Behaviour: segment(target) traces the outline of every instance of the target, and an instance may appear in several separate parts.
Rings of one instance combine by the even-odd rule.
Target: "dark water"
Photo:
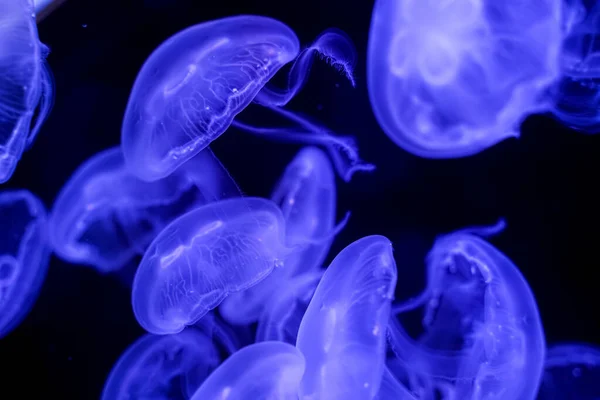
[[[549,343],[566,340],[599,342],[600,326],[597,314],[597,280],[600,209],[600,192],[597,187],[600,174],[600,137],[573,133],[547,117],[533,117],[524,122],[522,139],[506,141],[477,156],[458,160],[426,160],[411,156],[393,144],[379,128],[370,109],[365,78],[366,48],[372,2],[332,0],[277,1],[271,0],[170,0],[70,0],[39,24],[40,38],[53,50],[48,59],[56,77],[56,106],[31,151],[26,152],[14,176],[5,187],[25,187],[38,194],[48,207],[75,168],[94,153],[119,143],[121,122],[132,83],[145,58],[165,39],[185,27],[208,20],[238,14],[258,14],[277,18],[292,27],[304,43],[309,43],[321,31],[333,26],[346,31],[358,47],[357,88],[353,90],[336,71],[316,64],[310,82],[290,107],[319,119],[338,132],[357,136],[363,158],[378,165],[376,173],[357,175],[351,183],[339,185],[339,213],[354,212],[348,226],[335,240],[332,255],[357,238],[373,233],[387,235],[394,243],[399,272],[399,297],[410,296],[421,290],[424,255],[437,234],[476,224],[490,224],[505,216],[509,228],[491,242],[508,255],[522,270],[537,297]],[[0,342],[0,398],[97,399],[110,369],[124,349],[143,333],[132,315],[129,291],[115,278],[98,276],[93,270],[52,259],[48,276],[34,309],[20,327]],[[232,130],[215,142],[214,150],[247,194],[267,197],[280,172],[300,147],[271,142]]]

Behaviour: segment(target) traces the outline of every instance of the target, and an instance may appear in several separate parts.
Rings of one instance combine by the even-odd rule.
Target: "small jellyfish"
[[[0,183],[6,182],[11,177],[24,150],[33,144],[36,136],[51,110],[54,98],[54,83],[50,69],[45,60],[49,52],[48,48],[39,41],[33,2],[32,0],[12,0],[3,2],[0,14]]]
[[[427,286],[422,295],[394,307],[394,311],[405,317],[409,311],[423,307],[422,329],[420,335],[410,334],[395,316],[389,326],[389,342],[393,355],[388,361],[389,368],[402,383],[419,398],[435,398],[435,392],[442,395],[437,398],[470,399],[505,399],[522,400],[535,398],[541,377],[545,353],[544,333],[536,303],[530,288],[518,269],[508,258],[477,234],[495,234],[504,227],[502,220],[496,227],[464,229],[438,238],[427,258]]]
[[[243,15],[220,19],[195,25],[174,35],[157,48],[146,61],[138,75],[131,93],[122,127],[122,146],[128,168],[141,179],[151,181],[167,176],[225,132],[238,114],[255,100],[286,117],[279,106],[288,102],[302,87],[310,66],[309,59],[316,50],[351,78],[355,49],[347,37],[338,31],[327,31],[307,50],[301,53],[297,36],[286,24],[267,17]],[[345,177],[362,164],[356,157],[356,150],[349,141],[336,139],[318,130],[296,138],[306,142],[318,141],[334,152],[342,150],[351,160],[342,173]],[[296,59],[289,76],[289,87],[284,91],[266,85],[281,68]],[[291,139],[293,135],[283,135]]]
[[[550,347],[547,352],[544,373],[537,399],[542,400],[595,400],[600,399],[600,348],[593,345],[581,343],[566,343]]]
[[[306,371],[301,383],[299,393],[301,398],[338,399],[373,399],[379,390],[385,368],[386,334],[397,277],[397,272],[390,241],[382,236],[368,236],[354,242],[341,251],[326,270],[300,324],[296,345],[306,359]]]
[[[530,114],[551,109],[551,100],[546,92],[560,75],[559,55],[563,37],[561,26],[561,0],[377,0],[373,9],[368,50],[368,86],[372,108],[382,129],[398,146],[418,156],[429,158],[452,158],[473,155],[509,137],[518,137],[521,122]]]
[[[0,191],[0,225],[2,229],[0,244],[0,338],[5,336],[20,323],[33,306],[45,277],[49,261],[50,251],[47,240],[47,218],[46,211],[40,200],[28,191],[24,190]]]
[[[281,208],[286,224],[286,242],[288,246],[302,245],[308,242],[313,243],[305,246],[302,250],[291,255],[283,263],[282,267],[275,270],[263,281],[247,290],[228,297],[220,307],[221,314],[231,323],[243,325],[254,322],[258,319],[263,309],[277,303],[268,299],[280,285],[284,285],[292,277],[301,273],[309,273],[321,268],[333,240],[333,234],[339,230],[335,228],[336,198],[335,176],[331,164],[323,151],[313,147],[308,147],[301,150],[287,167],[281,179],[276,186],[271,198]]]
[[[160,334],[176,333],[201,319],[206,313],[219,305],[229,294],[245,290],[263,280],[276,268],[281,267],[282,262],[294,249],[285,246],[285,223],[280,210],[271,200],[247,197],[229,199],[211,203],[191,211],[175,220],[156,237],[145,253],[135,275],[132,293],[132,303],[135,316],[142,327],[151,333]]]
[[[191,400],[244,400],[248,399],[257,400],[298,400],[298,387],[305,369],[305,361],[299,350],[287,343],[271,341],[253,344],[242,349],[235,353],[213,372],[191,398]]]
[[[129,347],[114,366],[105,384],[101,400],[108,400],[145,399],[165,400],[178,399],[189,399],[213,370],[217,368],[223,359],[220,355],[211,338],[191,327],[175,335],[156,335],[146,334]]]

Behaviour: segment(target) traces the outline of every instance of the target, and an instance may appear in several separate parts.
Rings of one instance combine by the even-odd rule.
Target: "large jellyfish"
[[[548,348],[544,373],[537,400],[595,400],[600,399],[600,348],[593,345],[581,343],[565,343]]]
[[[552,109],[554,116],[564,124],[571,128],[588,133],[600,133],[600,11],[600,2],[588,0],[582,2],[576,1],[567,2],[567,11],[572,17],[565,28],[569,31],[563,45],[562,60],[562,79],[556,84],[554,92],[555,103]]]
[[[216,307],[231,293],[245,290],[259,282],[270,274],[274,268],[280,268],[285,258],[295,250],[285,246],[285,223],[280,209],[272,202],[266,199],[248,197],[230,199],[211,203],[191,211],[175,220],[156,237],[145,253],[134,278],[132,297],[133,310],[138,321],[149,332],[157,334],[175,333],[196,322],[208,312]]]
[[[182,170],[164,179],[150,183],[139,180],[126,169],[120,147],[114,147],[96,154],[80,166],[60,192],[55,202],[50,219],[50,237],[57,255],[70,262],[90,265],[102,272],[111,272],[119,270],[136,255],[142,255],[150,243],[167,224],[187,211],[212,201],[237,195],[237,186],[209,148],[195,156]]]
[[[248,399],[259,400],[298,400],[298,387],[305,368],[305,361],[300,351],[290,344],[279,342],[271,341],[253,344],[242,349],[235,353],[213,372],[192,397],[191,400],[244,400]]]
[[[278,268],[263,281],[247,290],[228,297],[220,307],[221,314],[229,321],[236,324],[245,324],[257,321],[262,311],[278,303],[276,299],[269,300],[277,287],[284,285],[292,277],[301,273],[310,273],[321,268],[332,242],[334,234],[344,226],[345,222],[335,229],[336,199],[335,177],[332,166],[324,152],[315,147],[308,147],[301,150],[288,166],[273,193],[272,200],[280,206],[286,223],[286,243],[290,246],[299,245],[309,242],[313,243],[286,259],[282,268]]]
[[[377,0],[372,15],[368,54],[368,84],[372,108],[383,130],[399,146],[416,155],[429,158],[448,158],[468,156],[479,152],[506,138],[519,136],[519,124],[529,114],[550,109],[551,98],[545,93],[560,75],[559,57],[562,40],[560,0]]]
[[[299,393],[301,398],[336,399],[373,399],[379,390],[384,372],[386,347],[386,334],[397,277],[397,272],[390,241],[382,236],[368,236],[354,242],[341,251],[326,270],[300,324],[296,345],[306,358],[306,371],[301,383]]]
[[[0,192],[0,225],[2,229],[0,241],[0,338],[5,336],[18,325],[30,310],[38,294],[46,274],[49,259],[50,251],[47,241],[47,217],[45,208],[39,199],[28,191],[22,190]]]
[[[545,338],[535,299],[526,281],[514,264],[504,255],[478,235],[489,229],[474,228],[461,230],[441,237],[436,241],[427,258],[427,287],[420,296],[393,307],[404,318],[412,310],[423,307],[422,332],[417,338],[409,334],[400,321],[393,318],[389,328],[390,346],[394,355],[388,359],[388,366],[401,383],[419,398],[466,399],[496,399],[527,400],[535,398],[541,377],[545,355]]]
[[[167,176],[225,132],[232,123],[234,118],[254,100],[285,117],[289,115],[279,107],[285,105],[301,88],[306,78],[313,53],[318,51],[351,79],[355,50],[348,38],[340,32],[332,30],[324,32],[313,45],[301,53],[298,39],[293,31],[283,23],[267,17],[243,15],[201,23],[175,34],[156,49],[144,64],[134,84],[124,118],[122,130],[122,146],[128,168],[141,179],[151,181]],[[349,178],[354,170],[372,168],[360,163],[353,143],[349,140],[337,139],[321,129],[309,130],[313,125],[294,114],[293,122],[298,122],[299,129],[284,128],[272,131],[274,135],[288,139],[325,144],[332,153],[344,152],[344,157],[338,156],[334,160],[348,160],[346,164],[337,161],[342,176]],[[266,85],[279,69],[296,59],[290,71],[288,88],[282,90]],[[240,124],[251,132],[267,133],[271,131]]]
[[[12,0],[3,2],[0,17],[0,183],[6,182],[11,177],[24,150],[32,144],[43,123],[46,119],[52,107],[54,96],[54,87],[52,75],[45,59],[49,51],[47,47],[39,41],[32,0]]]

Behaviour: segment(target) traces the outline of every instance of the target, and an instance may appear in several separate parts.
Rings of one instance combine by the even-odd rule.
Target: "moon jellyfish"
[[[167,224],[187,211],[220,198],[235,195],[237,187],[210,149],[200,153],[186,165],[185,169],[164,179],[150,183],[139,180],[126,169],[122,153],[118,146],[96,154],[80,166],[60,192],[55,202],[50,219],[50,235],[56,254],[64,260],[93,266],[103,273],[117,271],[135,256],[143,254],[150,243]]]
[[[502,221],[497,227],[465,229],[438,238],[427,258],[427,286],[422,295],[393,307],[402,316],[423,306],[422,332],[415,338],[407,332],[401,322],[393,318],[389,328],[390,346],[394,355],[388,361],[388,366],[398,379],[420,398],[465,399],[509,399],[514,400],[535,399],[541,377],[545,353],[544,333],[534,297],[526,281],[517,268],[505,255],[477,235],[490,234],[503,228]]]
[[[294,250],[284,246],[285,223],[280,210],[274,203],[266,199],[248,197],[230,199],[211,203],[191,211],[175,220],[156,237],[145,253],[134,278],[132,297],[133,310],[140,325],[151,333],[160,334],[175,333],[196,322],[208,312],[218,306],[229,294],[245,290],[261,281],[275,269],[281,267],[282,261]]]
[[[263,342],[250,345],[236,352],[214,371],[193,396],[190,400],[244,400],[248,399],[259,400],[298,400],[298,386],[304,372],[305,366],[304,359],[300,351],[290,344],[279,342]]]
[[[531,113],[548,110],[551,106],[547,90],[560,75],[559,54],[563,37],[561,29],[561,0],[377,0],[373,12],[368,47],[368,86],[372,107],[378,121],[384,131],[397,145],[418,156],[430,158],[450,158],[468,156],[479,152],[506,138],[519,136],[519,124]]]
[[[324,153],[317,148],[309,147],[301,150],[288,166],[273,193],[272,200],[280,206],[286,223],[286,243],[290,246],[313,242],[284,260],[282,268],[275,269],[265,280],[243,292],[228,297],[220,307],[221,314],[232,324],[248,324],[257,320],[263,309],[272,306],[277,301],[269,301],[276,288],[284,284],[292,277],[301,273],[309,273],[321,268],[333,240],[333,234],[344,226],[345,221],[335,229],[336,196],[335,178],[331,164]]]
[[[281,286],[273,287],[274,293],[271,301],[262,313],[258,322],[256,334],[256,342],[269,341],[274,340],[289,343],[295,346],[301,321],[312,298],[319,282],[323,274],[322,270],[299,275],[287,281],[285,286]]]
[[[542,400],[596,400],[600,398],[600,349],[596,346],[580,343],[562,344],[551,347],[547,353],[544,373],[537,399]]]
[[[2,238],[0,242],[0,338],[5,336],[19,324],[30,310],[38,294],[46,274],[50,252],[47,242],[47,220],[46,211],[40,200],[28,191],[22,190],[0,192],[0,226],[2,226]]]
[[[571,28],[563,44],[562,60],[563,76],[555,88],[555,104],[552,111],[556,118],[569,127],[587,133],[600,133],[600,3],[587,1],[588,8],[576,1],[572,6],[571,14],[575,14],[580,20],[569,24]]]
[[[217,368],[222,360],[216,348],[209,337],[191,328],[174,335],[158,336],[149,334],[145,335],[128,348],[113,368],[105,385],[102,396],[103,400],[148,399],[163,399],[167,400],[184,399],[189,399],[213,370]]]
[[[348,77],[352,76],[352,66],[347,59],[355,57],[354,48],[346,37],[333,31],[324,33],[309,51],[300,53],[298,37],[286,24],[267,17],[244,15],[220,19],[195,25],[174,35],[157,48],[146,61],[136,79],[125,114],[122,130],[122,146],[128,168],[141,179],[151,181],[167,176],[225,132],[232,123],[234,118],[254,100],[285,116],[278,106],[289,101],[302,86],[310,66],[307,59],[316,50],[338,67],[343,69]],[[356,157],[356,150],[348,141],[336,140],[319,132],[298,140],[312,141],[317,140],[333,149],[341,148],[347,156]],[[289,76],[290,86],[284,91],[265,86],[282,67],[297,58]],[[355,157],[343,172],[346,176],[360,161]]]
[[[0,183],[6,182],[11,177],[24,150],[34,142],[36,136],[51,110],[54,96],[53,78],[45,59],[49,52],[48,48],[39,41],[32,0],[11,0],[3,2],[0,18]]]
[[[371,399],[378,393],[385,366],[386,332],[390,315],[390,308],[396,285],[397,273],[392,251],[392,246],[388,239],[382,236],[368,236],[354,242],[341,251],[326,270],[301,322],[296,345],[306,358],[306,372],[301,383],[299,393],[301,398],[338,399]]]

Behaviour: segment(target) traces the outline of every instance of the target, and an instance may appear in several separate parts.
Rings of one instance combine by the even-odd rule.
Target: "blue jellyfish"
[[[287,114],[279,107],[289,101],[302,87],[310,65],[309,59],[314,52],[319,52],[351,79],[355,50],[348,38],[338,31],[326,31],[305,51],[301,53],[298,39],[293,31],[283,23],[267,17],[243,15],[202,23],[181,31],[167,40],[152,53],[139,72],[130,96],[122,127],[122,147],[128,168],[141,179],[151,181],[167,176],[225,132],[232,123],[234,118],[254,100],[285,117]],[[342,152],[351,159],[343,167],[342,176],[351,175],[353,170],[364,169],[350,140],[338,140],[319,129],[309,132],[307,123],[297,129],[307,134],[299,136],[280,134],[288,139],[294,138],[308,142],[317,141],[325,145],[333,152]],[[285,90],[266,85],[281,68],[296,59],[289,76],[289,87]],[[260,130],[249,128],[250,133]]]
[[[163,335],[159,336],[146,334],[129,347],[114,366],[105,384],[101,400],[152,399],[158,400],[162,399],[166,400],[182,398],[189,399],[213,370],[218,367],[222,359],[216,346],[209,337],[191,327],[175,335]]]
[[[595,400],[600,399],[600,348],[593,345],[581,343],[564,343],[550,347],[547,352],[544,373],[537,399],[542,400]]]
[[[508,258],[478,235],[496,233],[504,227],[502,220],[496,227],[464,229],[438,238],[427,258],[427,287],[420,296],[393,307],[401,316],[412,310],[423,307],[422,331],[420,335],[409,335],[399,320],[393,317],[389,329],[389,343],[394,355],[388,359],[388,366],[401,383],[419,398],[434,398],[437,392],[442,399],[472,399],[495,398],[522,400],[535,398],[541,377],[545,355],[545,342],[543,329],[535,299],[526,281],[517,268]]]
[[[272,288],[273,292],[272,300],[263,311],[258,321],[256,333],[256,342],[269,341],[280,341],[296,345],[297,336],[300,324],[305,313],[323,274],[323,270],[319,270],[312,272],[302,274],[288,280],[285,285],[280,285],[276,287]]]
[[[191,211],[175,220],[158,235],[146,251],[135,275],[132,292],[132,302],[135,315],[141,326],[151,333],[160,334],[176,333],[201,319],[206,313],[219,305],[229,294],[245,290],[263,280],[276,268],[280,268],[284,259],[295,250],[285,246],[285,223],[280,209],[272,202],[266,199],[248,197],[229,199],[211,203]]]
[[[564,28],[567,32],[567,36],[563,44],[562,58],[562,77],[554,87],[555,103],[551,111],[555,117],[568,127],[587,133],[600,133],[600,2],[587,0],[584,4],[577,1],[572,1],[567,5],[567,9],[569,17]]]
[[[51,110],[54,97],[54,86],[52,74],[45,59],[49,52],[48,48],[39,41],[32,0],[12,0],[3,2],[0,18],[0,184],[10,179],[25,148],[31,146],[36,136]]]
[[[518,137],[520,124],[528,114],[549,110],[552,102],[546,91],[560,75],[559,55],[563,37],[561,27],[561,0],[376,0],[372,16],[368,53],[368,86],[372,108],[381,127],[397,145],[418,156],[429,158],[451,158],[468,156],[479,152],[509,137]]]
[[[286,224],[286,243],[291,246],[312,242],[301,251],[294,253],[283,262],[282,268],[278,268],[263,281],[247,290],[228,297],[221,305],[220,312],[230,323],[246,324],[257,321],[262,311],[278,302],[268,300],[278,286],[284,285],[292,277],[301,273],[307,273],[320,269],[332,243],[333,235],[345,225],[344,220],[338,228],[335,227],[336,197],[335,177],[332,166],[324,152],[314,147],[308,147],[301,150],[288,166],[272,195],[271,199],[281,207]]]
[[[187,211],[212,201],[236,195],[237,187],[225,169],[209,149],[200,153],[186,164],[186,168],[164,179],[150,183],[139,180],[126,169],[120,147],[114,147],[96,154],[80,166],[60,192],[55,202],[50,219],[50,236],[55,253],[64,260],[93,266],[103,273],[118,271],[137,254],[142,255],[150,243],[167,224]]]
[[[341,251],[326,270],[300,324],[296,345],[306,359],[306,372],[300,385],[300,398],[337,399],[373,399],[379,390],[384,372],[386,348],[386,333],[396,284],[397,272],[390,241],[382,236],[368,236],[354,242]]]
[[[193,400],[244,400],[248,399],[259,400],[298,400],[298,387],[305,369],[305,361],[300,351],[293,346],[282,342],[271,341],[253,344],[242,349],[235,353],[214,371],[190,399]]]
[[[47,217],[45,208],[39,199],[27,190],[16,190],[0,192],[0,226],[2,226],[2,237],[0,241],[0,338],[5,336],[19,324],[30,310],[38,294],[46,274],[49,260],[50,250],[47,240]]]

